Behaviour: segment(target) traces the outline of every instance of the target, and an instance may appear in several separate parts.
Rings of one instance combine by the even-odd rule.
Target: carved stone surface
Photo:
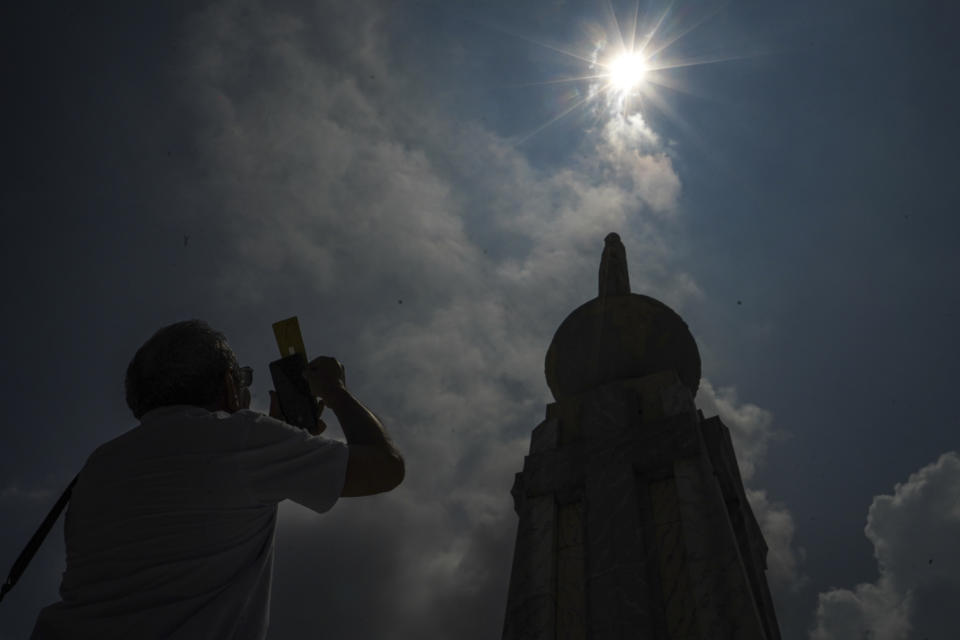
[[[551,638],[555,635],[556,609],[555,605],[556,565],[556,505],[552,495],[524,498],[520,507],[520,520],[517,535],[508,601],[508,608],[503,637],[511,639]]]
[[[677,493],[687,552],[687,560],[702,637],[719,640],[765,640],[760,617],[755,605],[734,534],[727,516],[720,490],[705,459],[700,457],[677,460],[674,466]]]
[[[688,571],[686,549],[675,481],[671,476],[650,483],[648,487],[650,498],[652,520],[657,549],[656,553],[666,628],[670,640],[692,640],[700,637],[699,628]]]
[[[584,526],[584,502],[581,496],[571,502],[558,506],[557,560],[557,638],[564,640],[585,640],[587,636]]]
[[[555,609],[555,600],[553,595],[533,596],[523,601],[515,608],[510,610],[506,621],[503,638],[515,640],[551,639],[555,637],[556,630]]]
[[[658,469],[671,466],[674,459],[695,455],[698,450],[698,439],[696,427],[683,416],[674,416],[650,425],[645,425],[624,442],[618,444],[625,459],[629,459],[638,470]]]
[[[640,421],[632,388],[612,386],[585,399],[579,414],[586,435],[605,435],[553,449],[537,444],[542,451],[528,456],[515,487],[520,520],[504,638],[580,638],[634,637],[638,629],[650,634],[662,624],[674,639],[759,640],[766,637],[740,548],[751,548],[748,542],[738,540],[730,520],[727,505],[694,414],[684,413],[645,424]],[[636,473],[667,474],[664,482],[650,482],[654,539],[645,539]],[[538,426],[540,443],[548,442],[552,423],[548,420]],[[669,487],[673,502],[664,502],[662,487]],[[651,570],[659,579],[650,583]]]
[[[560,446],[566,446],[576,442],[582,437],[582,427],[580,419],[580,415],[582,408],[582,398],[576,397],[571,397],[557,403],[557,407],[556,414],[559,421],[558,442]]]
[[[558,431],[559,423],[558,419],[554,418],[548,418],[534,429],[531,435],[530,453],[532,454],[554,450],[558,447],[559,442],[558,439],[559,435]]]
[[[695,414],[696,410],[692,393],[677,379],[672,383],[660,389],[660,394],[661,404],[664,416],[671,416],[685,414]]]
[[[624,436],[639,423],[639,409],[636,393],[620,384],[610,384],[596,389],[584,396],[580,420],[582,437],[595,446],[603,446]]]
[[[544,452],[529,456],[525,460],[523,475],[523,483],[525,495],[532,496],[552,495],[557,492],[582,487],[584,470],[583,465],[583,452],[572,448]]]
[[[623,462],[617,463],[614,455],[596,457],[589,463],[586,476],[587,533],[587,580],[590,638],[649,637],[652,627],[648,605],[649,598],[646,581],[646,554],[644,549],[634,475],[631,464]]]

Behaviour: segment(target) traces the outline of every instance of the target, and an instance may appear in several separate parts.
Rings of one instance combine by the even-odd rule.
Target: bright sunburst
[[[641,53],[630,52],[619,55],[608,64],[609,80],[615,90],[626,93],[638,88],[644,80],[647,70],[647,64]]]
[[[672,12],[672,3],[667,3],[662,12],[641,13],[638,0],[626,22],[620,23],[610,5],[608,26],[585,29],[589,36],[585,41],[565,46],[519,36],[532,43],[554,51],[579,62],[585,67],[583,72],[542,82],[529,83],[534,85],[568,83],[573,87],[568,100],[555,115],[518,140],[525,141],[577,109],[587,108],[598,117],[608,118],[641,113],[651,107],[678,121],[683,121],[662,94],[661,89],[668,88],[673,91],[684,91],[685,87],[672,78],[670,72],[673,68],[712,63],[735,59],[739,56],[714,56],[696,59],[679,58],[669,52],[672,45],[708,18],[711,13],[690,11]]]

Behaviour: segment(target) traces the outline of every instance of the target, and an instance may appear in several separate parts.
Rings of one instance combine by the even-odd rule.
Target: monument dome
[[[696,342],[682,318],[665,304],[649,296],[631,293],[624,246],[616,232],[606,236],[599,274],[599,295],[573,311],[557,329],[546,355],[545,372],[548,386],[556,400],[575,395],[617,380],[642,377],[667,370],[675,370],[683,385],[695,395],[699,385],[701,364]]]

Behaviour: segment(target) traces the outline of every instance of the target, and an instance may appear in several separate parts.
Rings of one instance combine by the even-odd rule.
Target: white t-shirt
[[[167,406],[146,413],[139,426],[98,448],[88,459],[73,490],[65,524],[67,563],[60,589],[61,601],[41,610],[32,637],[37,640],[96,638],[261,640],[267,634],[277,503],[288,498],[319,513],[329,510],[337,500],[344,484],[348,450],[344,443],[308,433],[254,411],[214,412],[191,406]]]

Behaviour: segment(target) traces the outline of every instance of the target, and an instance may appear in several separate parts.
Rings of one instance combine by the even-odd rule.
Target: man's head
[[[126,400],[135,417],[139,419],[150,410],[167,405],[193,405],[210,409],[231,408],[238,395],[238,362],[224,335],[200,320],[188,320],[163,327],[139,348],[127,369],[125,382]]]

